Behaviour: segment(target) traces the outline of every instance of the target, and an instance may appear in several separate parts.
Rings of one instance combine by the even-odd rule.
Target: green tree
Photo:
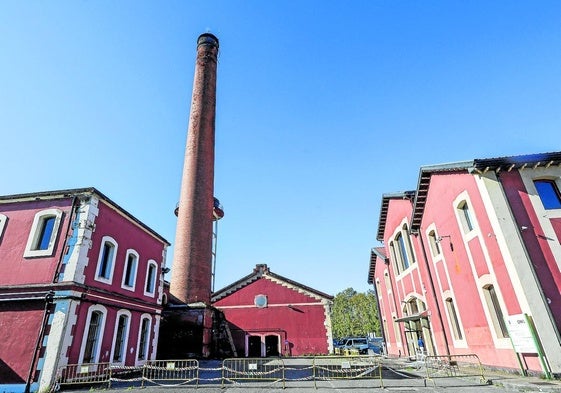
[[[359,293],[352,288],[348,288],[335,295],[333,303],[331,319],[332,325],[332,333],[335,338],[341,338],[349,336],[365,336],[369,333],[375,333],[379,335],[380,331],[380,324],[378,318],[377,303],[374,291],[370,290],[365,293]]]

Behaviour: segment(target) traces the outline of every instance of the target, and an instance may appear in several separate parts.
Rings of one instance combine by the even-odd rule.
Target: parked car
[[[368,340],[368,353],[370,354],[374,353],[375,354],[383,354],[385,353],[384,346],[384,341],[382,337],[369,337]]]
[[[367,338],[363,337],[350,337],[342,340],[337,352],[340,354],[349,355],[354,353],[361,354],[367,354],[369,346]]]

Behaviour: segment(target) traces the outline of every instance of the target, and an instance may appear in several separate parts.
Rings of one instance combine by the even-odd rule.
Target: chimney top
[[[219,47],[219,41],[217,37],[210,33],[204,33],[199,36],[199,37],[197,41],[197,48],[201,45],[206,45],[213,46],[217,48]]]

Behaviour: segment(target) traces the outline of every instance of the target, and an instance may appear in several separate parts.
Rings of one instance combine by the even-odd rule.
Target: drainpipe
[[[41,329],[37,338],[29,370],[25,388],[25,393],[30,393],[30,388],[33,381],[33,376],[35,369],[38,355],[48,320],[49,314],[50,314],[49,309],[52,304],[54,293],[53,291],[49,291],[45,297],[45,306],[41,325]]]
[[[423,254],[423,258],[428,272],[431,291],[434,298],[435,303],[438,315],[438,319],[440,323],[440,326],[442,330],[445,344],[446,354],[450,356],[449,344],[445,328],[442,317],[442,313],[439,304],[439,300],[437,296],[431,271],[430,264],[429,264],[425,246],[422,235],[417,230],[417,234],[419,238]]]

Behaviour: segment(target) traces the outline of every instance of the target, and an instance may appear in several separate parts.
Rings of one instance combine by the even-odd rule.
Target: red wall
[[[325,318],[325,310],[323,304],[307,305],[301,303],[319,303],[321,301],[283,286],[265,278],[261,278],[256,281],[220,300],[214,303],[214,306],[223,311],[229,323],[249,333],[263,333],[268,332],[280,334],[283,354],[285,353],[283,341],[288,340],[291,345],[290,354],[294,356],[306,354],[328,354],[328,340],[326,328],[324,324]],[[254,306],[254,297],[259,294],[268,295],[268,307],[261,309]],[[228,308],[228,306],[238,306],[241,308]],[[294,305],[289,309],[288,304]]]
[[[2,342],[0,346],[0,383],[26,383],[32,360],[35,347],[41,327],[41,323],[43,319],[44,301],[39,301],[31,302],[26,302],[0,303],[0,332]],[[14,340],[14,334],[18,336]]]
[[[9,217],[2,238],[2,247],[0,247],[0,257],[1,285],[18,285],[32,283],[52,283],[57,264],[60,258],[68,223],[72,200],[70,199],[51,201],[41,201],[21,202],[13,204],[2,204],[0,212]],[[58,231],[58,239],[52,256],[47,257],[25,258],[23,256],[35,215],[39,211],[56,207],[64,212]]]
[[[85,270],[86,279],[84,284],[110,290],[115,293],[131,296],[148,301],[153,301],[157,296],[157,290],[154,297],[144,295],[148,260],[152,259],[158,264],[156,279],[161,278],[161,270],[163,245],[151,235],[138,227],[132,225],[130,221],[100,201],[98,206],[99,213],[96,219],[96,229],[92,236],[92,247],[88,254],[89,263]],[[111,236],[118,244],[112,281],[111,285],[95,280],[97,264],[101,247],[101,243],[104,236]],[[134,292],[121,288],[125,265],[126,254],[128,249],[134,249],[139,255],[136,284]]]

